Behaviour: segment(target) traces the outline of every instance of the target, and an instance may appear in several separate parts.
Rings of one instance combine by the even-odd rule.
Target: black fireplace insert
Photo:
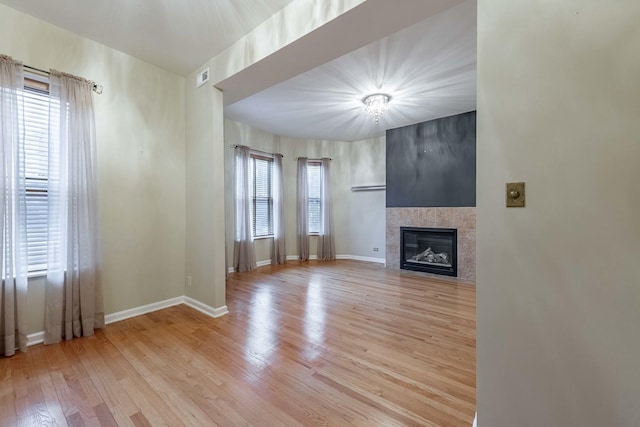
[[[400,258],[400,268],[410,270],[421,271],[436,274],[457,277],[457,229],[438,228],[401,227]]]

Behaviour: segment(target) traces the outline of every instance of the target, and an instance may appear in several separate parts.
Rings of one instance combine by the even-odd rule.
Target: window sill
[[[27,278],[29,279],[34,278],[46,277],[47,276],[47,272],[46,270],[44,271],[38,271],[30,272],[27,274]]]
[[[273,239],[274,236],[272,235],[268,235],[270,236],[265,236],[253,237],[253,240],[258,240],[269,239]]]

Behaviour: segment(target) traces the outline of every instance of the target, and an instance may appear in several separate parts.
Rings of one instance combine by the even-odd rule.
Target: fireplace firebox
[[[400,248],[400,268],[437,274],[457,277],[457,229],[439,228],[431,228],[401,227],[400,232],[401,237]]]

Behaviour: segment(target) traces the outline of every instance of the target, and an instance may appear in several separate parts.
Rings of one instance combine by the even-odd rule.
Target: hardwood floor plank
[[[31,347],[27,353],[0,360],[0,425],[142,426],[471,426],[475,410],[475,286],[436,279],[412,272],[388,270],[376,264],[340,260],[335,262],[291,262],[284,266],[263,267],[254,272],[230,274],[227,279],[228,315],[215,319],[182,305],[112,324],[92,336],[55,345]]]
[[[153,427],[153,426],[141,412],[137,412],[130,417],[136,427]]]
[[[104,402],[93,408],[96,415],[98,421],[102,427],[119,427],[117,422],[106,403]]]

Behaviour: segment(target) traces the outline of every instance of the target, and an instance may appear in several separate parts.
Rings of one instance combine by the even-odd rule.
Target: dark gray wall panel
[[[476,207],[476,113],[474,111],[454,116],[447,117],[387,131],[386,136],[386,207]]]

